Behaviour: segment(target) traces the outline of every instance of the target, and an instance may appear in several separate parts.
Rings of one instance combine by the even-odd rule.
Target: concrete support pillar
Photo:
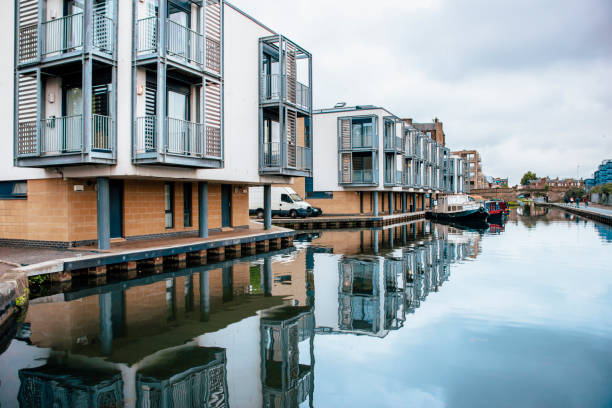
[[[394,194],[393,192],[389,192],[388,195],[388,200],[389,214],[393,214],[394,212]]]
[[[200,299],[200,321],[205,322],[209,320],[210,316],[210,298],[209,275],[209,271],[203,271],[199,273]]]
[[[372,191],[373,197],[373,214],[374,216],[378,216],[379,212],[378,193],[378,191],[374,191],[373,193]]]
[[[402,213],[406,213],[407,211],[407,193],[403,192],[401,193],[402,197]]]
[[[272,219],[271,212],[271,185],[265,185],[264,188],[264,229],[269,230],[267,229],[271,229],[271,217]]]
[[[109,205],[110,207],[109,190],[109,179],[105,177],[99,177],[97,180],[97,228],[98,248],[102,250],[106,250],[110,249],[110,212]]]
[[[199,225],[199,237],[204,238],[208,237],[208,182],[198,182],[198,203]]]

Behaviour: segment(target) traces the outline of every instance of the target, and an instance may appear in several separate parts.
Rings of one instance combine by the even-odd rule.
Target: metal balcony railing
[[[360,148],[370,148],[374,147],[373,144],[373,139],[372,134],[354,134],[354,132],[351,136],[351,146],[353,149]]]
[[[136,120],[137,129],[136,134],[136,139],[134,145],[135,153],[140,153],[153,152],[157,150],[157,116],[145,116],[143,117],[138,117]]]
[[[113,122],[111,117],[107,116],[94,114],[92,117],[92,149],[107,151],[111,151],[113,147]]]
[[[41,155],[58,155],[68,153],[83,152],[83,137],[82,115],[74,115],[76,116],[54,117],[41,120],[40,137],[40,151]]]
[[[114,20],[103,14],[93,12],[93,47],[99,51],[110,55],[114,55]]]
[[[365,169],[363,170],[353,170],[352,173],[352,183],[358,184],[373,183],[374,181],[374,171],[371,169]]]
[[[281,167],[281,142],[270,142],[263,144],[263,152],[262,163],[263,167]]]
[[[172,20],[168,19],[166,22],[166,39],[167,53],[173,56],[181,58],[190,63],[203,64],[202,47],[203,36],[199,33]]]
[[[304,109],[308,110],[311,106],[310,95],[310,88],[307,86],[297,81],[296,92],[296,104]]]
[[[67,52],[77,50],[83,46],[83,12],[74,14],[43,22],[41,26],[42,28],[42,47],[41,54],[46,57],[50,54]]]
[[[173,118],[167,118],[167,142],[165,148],[168,153],[176,154],[186,156],[196,156],[200,157],[204,155],[205,150],[204,129],[204,124]]]
[[[287,77],[280,74],[262,74],[260,79],[261,81],[261,97],[263,101],[274,100],[287,100]],[[296,99],[295,104],[301,108],[307,110],[311,107],[311,103],[310,88],[296,80]],[[281,80],[285,85],[285,94],[281,96]]]
[[[154,16],[137,20],[138,41],[137,46],[137,52],[140,54],[144,54],[155,53],[157,49],[158,27],[158,18]]]
[[[296,169],[301,170],[308,171],[312,169],[312,149],[307,147],[297,146],[296,151]]]

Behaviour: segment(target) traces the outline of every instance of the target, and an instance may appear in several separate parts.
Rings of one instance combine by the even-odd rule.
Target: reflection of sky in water
[[[603,237],[611,228],[582,222],[575,223],[537,223],[537,228],[528,229],[520,224],[507,224],[503,235],[487,235],[480,241],[481,251],[476,261],[453,264],[451,276],[438,293],[431,293],[415,314],[408,316],[403,328],[382,339],[363,336],[340,335],[315,337],[315,406],[340,406],[491,407],[612,406],[612,277],[610,264],[612,248]]]

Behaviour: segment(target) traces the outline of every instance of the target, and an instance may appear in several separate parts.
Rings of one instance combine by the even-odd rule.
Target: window
[[[170,182],[164,184],[165,208],[165,228],[169,229],[174,228],[174,184]]]
[[[352,138],[352,147],[368,147],[372,146],[372,141],[374,130],[373,122],[372,118],[365,118],[361,119],[352,119],[352,130],[351,134]]]
[[[281,202],[289,203],[293,203],[293,202],[287,194],[282,194],[281,197]]]
[[[27,199],[27,181],[4,181],[0,183],[0,199]]]
[[[306,198],[321,199],[329,199],[333,198],[333,193],[331,192],[317,191],[313,191],[313,178],[311,177],[306,177],[305,182]]]
[[[192,227],[192,183],[188,182],[184,183],[183,190],[183,201],[184,207],[183,211],[184,219],[184,227]]]

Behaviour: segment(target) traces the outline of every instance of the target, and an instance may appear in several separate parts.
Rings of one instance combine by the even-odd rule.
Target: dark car
[[[311,207],[312,210],[310,215],[313,217],[316,217],[322,215],[322,209],[318,207]]]

